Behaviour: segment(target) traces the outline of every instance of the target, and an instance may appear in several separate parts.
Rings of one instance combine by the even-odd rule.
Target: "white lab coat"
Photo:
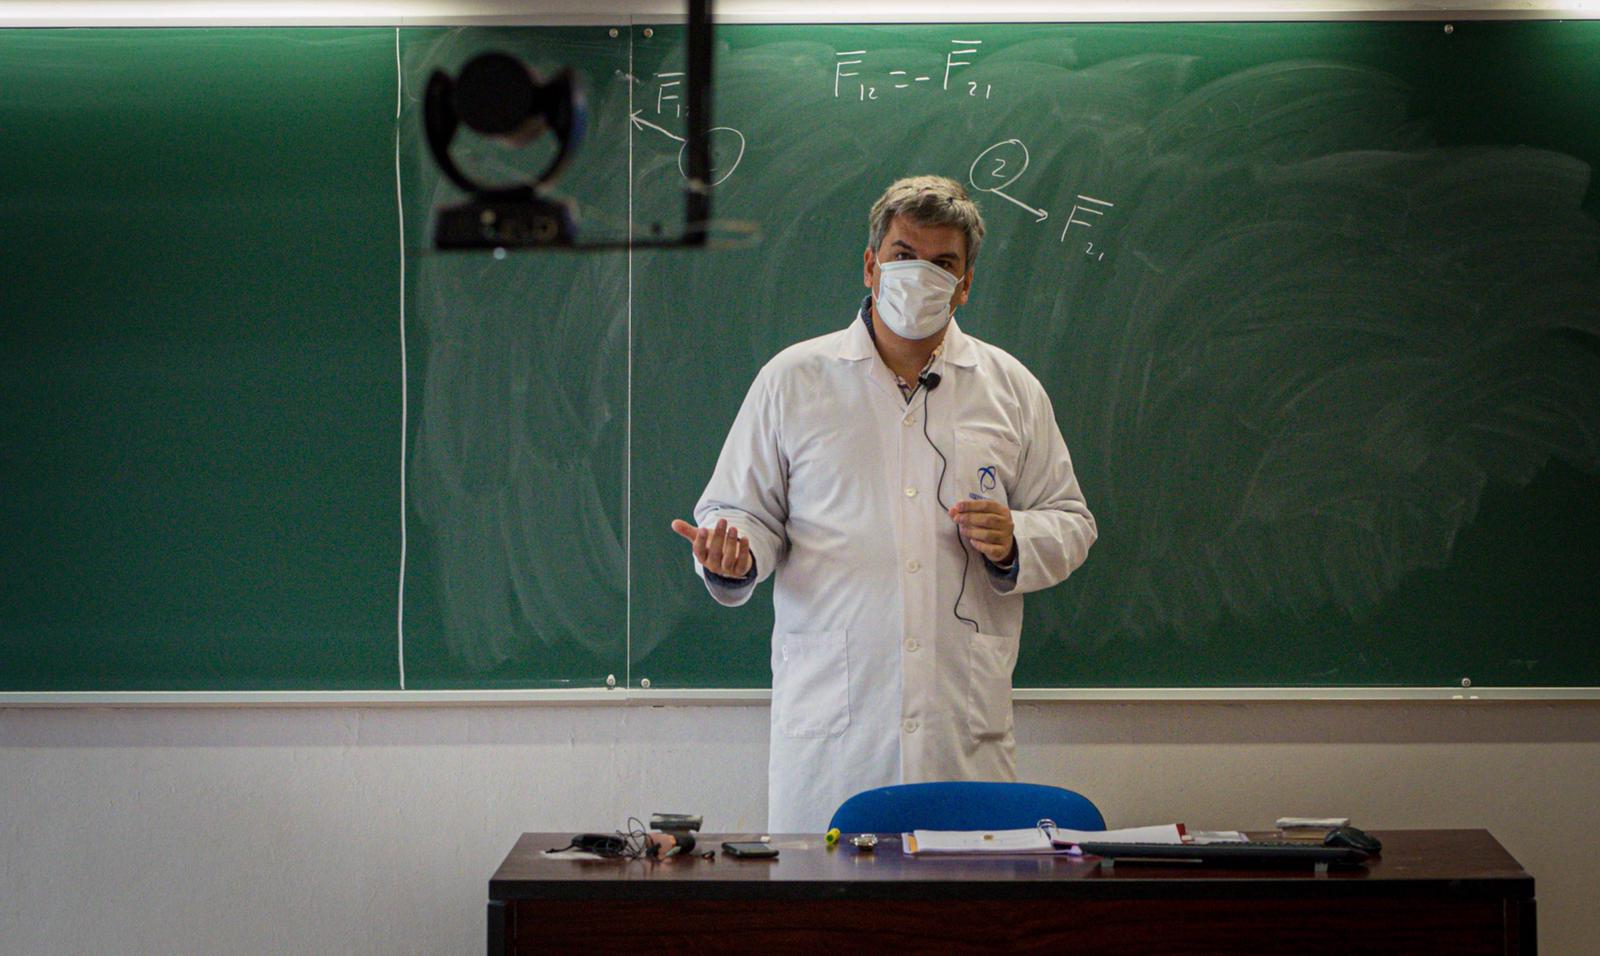
[[[1097,534],[1047,396],[1037,379],[1008,353],[965,335],[952,319],[935,370],[943,379],[934,391],[920,390],[908,406],[859,317],[845,329],[786,348],[760,371],[745,398],[694,516],[702,527],[726,519],[749,539],[759,578],[737,588],[706,582],[713,597],[726,606],[743,604],[760,580],[775,573],[769,770],[769,831],[820,833],[840,803],[859,791],[883,785],[945,779],[1014,780],[1011,679],[1018,652],[1024,593],[1059,583],[1083,562]],[[971,551],[959,613],[977,623],[976,631],[953,613],[962,584],[964,547],[946,508],[974,494],[998,500],[1013,509],[1019,568],[1014,583],[991,570],[979,552]]]

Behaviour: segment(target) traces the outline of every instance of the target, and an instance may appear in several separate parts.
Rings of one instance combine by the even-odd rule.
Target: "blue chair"
[[[1030,828],[1046,817],[1063,829],[1105,830],[1104,817],[1091,801],[1076,792],[1059,787],[1024,783],[954,781],[893,785],[865,791],[849,798],[836,811],[829,826],[846,833],[897,833],[920,829],[945,830],[989,830]]]

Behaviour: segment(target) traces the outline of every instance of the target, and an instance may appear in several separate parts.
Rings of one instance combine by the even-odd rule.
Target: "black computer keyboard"
[[[1083,842],[1078,844],[1084,853],[1118,860],[1179,861],[1221,865],[1276,866],[1293,866],[1323,864],[1342,866],[1360,866],[1370,855],[1360,849],[1291,842],[1245,842],[1194,844],[1158,844]]]

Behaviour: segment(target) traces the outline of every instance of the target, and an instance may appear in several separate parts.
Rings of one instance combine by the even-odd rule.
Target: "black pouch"
[[[599,856],[610,858],[619,858],[627,854],[628,842],[626,838],[618,834],[583,833],[573,837],[567,846],[553,849],[548,852],[561,852],[567,850],[576,850],[593,853]]]

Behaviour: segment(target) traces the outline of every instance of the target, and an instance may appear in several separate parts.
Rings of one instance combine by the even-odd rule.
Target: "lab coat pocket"
[[[849,724],[847,643],[845,631],[807,633],[787,633],[782,636],[778,664],[774,677],[774,700],[781,732],[787,737],[808,738],[839,736]]]
[[[969,729],[973,737],[980,740],[1002,739],[1013,730],[1012,677],[1018,654],[1019,637],[976,633],[971,636],[969,644],[969,698],[967,704],[967,716]]]
[[[955,429],[957,450],[954,479],[957,501],[974,497],[1008,503],[1008,488],[1015,486],[1021,451],[1020,443],[1000,428],[966,426]]]

